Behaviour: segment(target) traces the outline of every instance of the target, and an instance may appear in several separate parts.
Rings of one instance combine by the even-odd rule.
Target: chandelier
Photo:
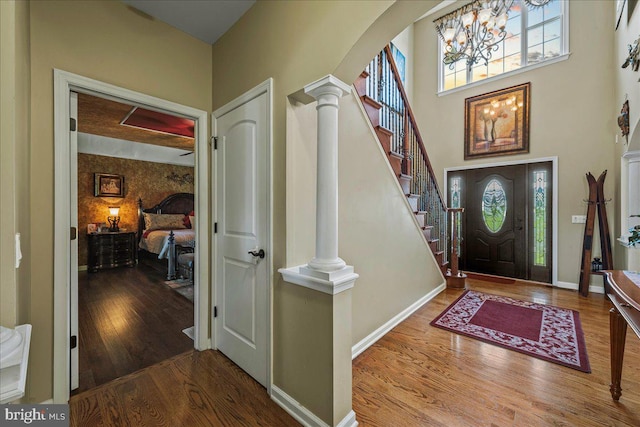
[[[507,24],[509,10],[515,0],[476,0],[434,21],[438,33],[445,45],[443,63],[453,69],[455,63],[464,58],[469,70],[476,64],[481,63],[488,64],[493,52],[497,51],[506,34],[505,28]],[[545,5],[551,0],[522,0],[528,5],[534,7],[540,7]]]

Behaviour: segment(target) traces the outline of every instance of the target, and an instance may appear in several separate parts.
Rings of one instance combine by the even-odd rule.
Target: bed
[[[167,279],[171,280],[176,278],[176,247],[183,248],[195,248],[195,228],[190,228],[189,214],[193,215],[194,207],[194,195],[190,193],[175,193],[167,197],[156,205],[150,208],[144,208],[143,201],[139,198],[138,221],[139,250],[154,254],[159,261],[167,263]]]

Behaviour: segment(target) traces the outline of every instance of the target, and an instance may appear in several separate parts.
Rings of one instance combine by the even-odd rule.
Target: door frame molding
[[[195,173],[195,197],[197,240],[201,242],[208,242],[209,231],[209,192],[207,191],[209,170],[208,165],[208,112],[179,104],[61,70],[54,69],[54,257],[54,286],[53,299],[54,307],[53,330],[53,403],[67,403],[70,395],[70,290],[69,285],[71,276],[69,234],[71,224],[69,215],[70,195],[69,99],[71,91],[94,95],[118,101],[124,100],[155,110],[190,118],[194,120],[196,136],[195,147],[196,164]],[[195,335],[194,346],[198,351],[211,348],[209,317],[211,310],[209,294],[209,244],[200,244],[197,248],[197,262],[194,270],[198,285],[194,289],[197,303],[194,307],[194,317]]]
[[[504,166],[529,164],[545,162],[552,162],[552,191],[553,189],[552,199],[552,280],[551,284],[556,287],[559,286],[557,274],[558,270],[558,212],[559,208],[558,203],[558,189],[559,185],[558,166],[558,156],[549,157],[517,160],[467,165],[452,167],[448,167],[444,169],[444,187],[448,192],[448,176],[449,172],[464,170],[480,169]]]
[[[212,112],[212,135],[217,137],[217,119],[223,115],[265,93],[267,97],[267,147],[266,151],[267,159],[267,235],[266,250],[269,255],[267,266],[267,322],[267,373],[266,382],[268,395],[272,394],[273,362],[273,326],[273,285],[274,281],[273,254],[273,148],[273,77],[268,79],[221,107]],[[212,306],[216,306],[217,285],[216,263],[218,235],[213,233],[213,240],[211,244],[211,253],[210,262],[213,267],[211,294]],[[217,174],[211,174],[212,183],[211,187],[212,211],[210,227],[214,229],[214,223],[218,221],[217,214],[218,199],[217,188],[218,183]],[[220,318],[215,318],[212,310],[211,317],[211,338],[212,348],[217,349],[217,340],[215,323]],[[211,167],[217,166],[217,150],[212,150]]]

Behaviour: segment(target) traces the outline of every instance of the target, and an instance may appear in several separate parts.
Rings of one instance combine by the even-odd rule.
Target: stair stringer
[[[412,176],[404,174],[402,168],[403,158],[402,154],[391,151],[391,141],[393,137],[393,132],[380,125],[380,113],[383,105],[367,95],[367,85],[366,80],[369,76],[368,71],[363,71],[354,83],[354,87],[362,108],[370,124],[375,131],[376,136],[392,170],[398,181],[413,211],[427,241],[440,267],[442,274],[446,274],[448,267],[448,263],[445,259],[445,252],[438,250],[439,240],[433,238],[432,233],[434,225],[426,223],[426,212],[418,211],[419,199],[420,195],[411,194],[410,190]]]
[[[390,175],[395,178],[393,181],[396,185],[397,191],[403,196],[407,210],[412,214],[411,216],[416,227],[422,237],[426,247],[431,254],[434,261],[441,272],[440,267],[431,248],[430,241],[427,240],[423,228],[416,217],[416,211],[409,201],[409,194],[405,192],[401,185],[397,175],[392,166],[388,160],[388,153],[385,153],[383,147],[379,142],[378,135],[371,122],[363,105],[360,101],[358,93],[353,89],[351,95],[355,97],[357,102],[356,103],[359,107],[364,119],[370,130],[372,135],[378,142],[376,146],[382,157],[385,161],[384,163]],[[442,276],[444,280],[444,275],[442,275]]]
[[[445,281],[437,261],[382,148],[357,94],[353,90],[350,95],[343,97],[340,102],[339,139],[339,157],[340,255],[349,263],[355,266],[360,278],[353,291],[353,336],[354,344],[358,343],[402,312],[441,286]]]

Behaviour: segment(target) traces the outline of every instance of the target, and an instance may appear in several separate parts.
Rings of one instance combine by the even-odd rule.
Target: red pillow
[[[192,228],[191,223],[189,217],[191,216],[195,216],[195,212],[193,210],[183,218],[183,223],[185,226],[185,227],[189,229]]]

